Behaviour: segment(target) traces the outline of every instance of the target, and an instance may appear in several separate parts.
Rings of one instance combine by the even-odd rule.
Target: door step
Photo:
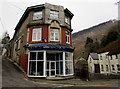
[[[62,80],[73,79],[75,77],[73,76],[62,76],[58,77],[46,77],[46,79],[51,80]]]

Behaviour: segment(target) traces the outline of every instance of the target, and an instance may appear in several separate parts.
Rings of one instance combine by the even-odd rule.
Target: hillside
[[[105,36],[107,35],[107,34],[111,29],[112,28],[114,27],[115,29],[113,30],[118,30],[118,21],[114,21],[110,20],[110,21],[105,22],[89,28],[87,29],[85,29],[76,33],[73,33],[72,38],[73,36],[73,44],[75,48],[74,55],[75,59],[77,59],[81,57],[84,57],[85,55],[85,50],[84,45],[85,47],[86,38],[89,37],[93,39],[95,42],[96,38],[100,44],[101,43],[101,39]]]

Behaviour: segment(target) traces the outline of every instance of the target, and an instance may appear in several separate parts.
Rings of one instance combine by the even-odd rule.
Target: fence
[[[105,74],[93,73],[95,74],[89,73],[89,80],[93,80],[104,79],[120,79],[120,74]]]

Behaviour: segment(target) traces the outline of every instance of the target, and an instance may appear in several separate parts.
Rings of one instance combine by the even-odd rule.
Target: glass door
[[[52,76],[51,77],[56,75],[56,64],[55,66],[56,62],[54,61],[50,61],[50,75],[48,76]]]
[[[56,62],[54,61],[48,61],[47,64],[47,68],[48,72],[47,70],[47,76],[52,77],[54,77],[56,74]]]

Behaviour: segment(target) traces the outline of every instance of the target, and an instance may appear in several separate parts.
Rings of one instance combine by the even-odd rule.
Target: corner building
[[[54,5],[47,3],[44,4],[30,7],[28,7],[19,21],[15,29],[15,32],[12,40],[11,41],[11,50],[12,50],[11,54],[11,58],[21,66],[26,72],[29,78],[30,77],[48,77],[71,76],[74,74],[73,61],[73,53],[74,49],[72,46],[72,36],[71,21],[73,14],[66,8],[65,10],[63,6]]]

